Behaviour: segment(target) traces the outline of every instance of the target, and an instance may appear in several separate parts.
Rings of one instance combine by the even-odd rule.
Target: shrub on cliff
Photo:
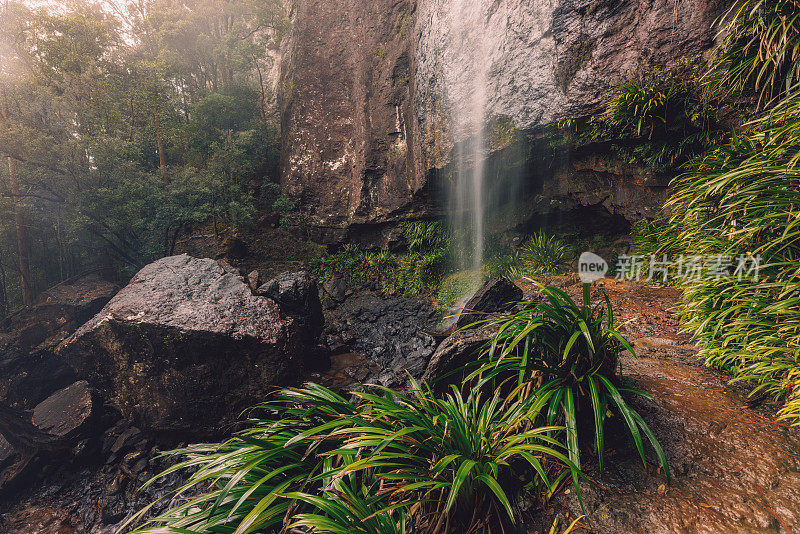
[[[640,72],[614,91],[603,113],[592,118],[588,132],[583,136],[588,140],[612,140],[612,149],[621,159],[634,163],[641,163],[658,170],[673,169],[710,146],[722,137],[725,131],[720,122],[722,102],[701,83],[702,70],[697,62],[683,61],[673,68],[657,69]]]

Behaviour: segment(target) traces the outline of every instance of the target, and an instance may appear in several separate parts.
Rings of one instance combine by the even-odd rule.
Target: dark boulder
[[[421,380],[427,382],[440,391],[446,389],[446,384],[457,383],[461,376],[458,370],[476,360],[497,331],[498,327],[490,324],[479,328],[459,330],[452,334],[441,343],[431,357]]]
[[[324,317],[317,287],[317,280],[307,270],[297,272],[284,272],[259,287],[256,292],[257,295],[268,297],[276,302],[282,311],[292,317],[315,338],[321,334],[324,323]]]
[[[507,311],[523,298],[522,290],[506,278],[501,276],[493,278],[480,287],[473,296],[466,301],[456,323],[456,328],[461,328],[481,319],[488,313],[498,313]]]
[[[36,426],[54,437],[69,440],[91,435],[97,418],[97,405],[95,394],[86,381],[79,381],[55,393],[36,406],[33,412],[33,421]]]
[[[146,431],[197,436],[216,434],[237,418],[242,410],[259,402],[275,387],[296,383],[303,373],[305,349],[313,344],[314,332],[303,331],[296,320],[284,314],[273,300],[253,294],[241,277],[227,271],[214,260],[181,255],[162,259],[145,267],[99,313],[59,347],[58,352],[79,374],[98,386],[126,417]]]
[[[324,282],[322,286],[325,293],[330,298],[336,303],[343,303],[346,297],[348,288],[346,281],[341,277],[334,275]]]
[[[21,436],[0,437],[0,490],[4,490],[32,477],[51,464],[63,465],[73,460],[87,450],[85,443],[96,433],[99,410],[95,392],[91,389],[86,381],[79,381],[58,391],[37,405],[29,416],[34,428],[52,437],[50,444],[43,444],[41,451],[34,448],[22,450],[20,445],[12,446],[9,441],[16,442]]]
[[[89,275],[54,287],[42,294],[37,304],[23,309],[0,322],[0,376],[5,377],[0,382],[0,401],[30,409],[57,390],[68,385],[76,380],[74,373],[53,351],[59,344],[100,310],[114,295],[119,289],[117,285],[102,279],[95,275]]]

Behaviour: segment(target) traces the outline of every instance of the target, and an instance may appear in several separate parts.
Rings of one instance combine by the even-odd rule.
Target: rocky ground
[[[593,482],[581,486],[586,510],[581,509],[569,484],[553,497],[545,510],[533,505],[526,511],[526,531],[546,533],[558,518],[561,531],[578,516],[581,531],[603,533],[718,532],[767,533],[800,533],[800,432],[774,422],[774,407],[767,402],[747,398],[745,386],[728,386],[726,376],[702,367],[696,359],[697,348],[679,330],[672,309],[680,295],[674,288],[605,279],[595,284],[607,292],[622,323],[621,331],[635,344],[639,358],[623,357],[622,370],[625,382],[654,396],[652,400],[640,399],[633,402],[659,438],[668,457],[673,477],[671,484],[651,468],[645,470],[620,431],[615,433],[612,419],[609,435],[608,469],[601,475],[587,458],[586,469]],[[158,449],[168,446],[121,419],[110,406],[98,406],[96,416],[107,428],[92,453],[70,469],[51,468],[45,481],[0,503],[0,532],[39,534],[110,534],[124,517],[179,485],[179,478],[173,475],[141,494],[135,491],[142,483],[167,465],[169,460],[155,457]],[[308,377],[343,390],[366,380],[401,387],[407,370],[415,376],[436,374],[466,355],[488,334],[477,329],[442,342],[439,326],[440,316],[428,299],[385,295],[370,287],[354,288],[328,282],[322,291],[325,320],[324,340],[331,350],[331,366],[326,372],[311,370]],[[559,277],[548,281],[578,296],[580,287],[575,278]],[[535,287],[520,283],[526,299],[534,295]],[[171,498],[166,498],[156,509],[168,507]]]
[[[421,376],[438,343],[430,333],[442,318],[431,299],[423,297],[394,295],[385,295],[373,288],[347,289],[338,290],[327,283],[323,300],[326,310],[325,342],[332,352],[331,367],[327,372],[314,374],[308,378],[337,389],[346,389],[366,382],[377,383],[389,387],[404,387],[407,383],[407,372],[416,378]]]

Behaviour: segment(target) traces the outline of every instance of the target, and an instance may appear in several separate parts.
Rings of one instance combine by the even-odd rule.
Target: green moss
[[[406,10],[401,10],[396,18],[394,27],[395,33],[399,38],[404,39],[408,34],[409,30],[411,26],[412,18]]]
[[[476,291],[484,281],[483,272],[471,270],[453,273],[442,281],[441,286],[436,296],[437,304],[440,310],[446,310],[450,308],[461,298]]]
[[[519,133],[515,126],[511,117],[503,115],[497,117],[491,122],[488,134],[489,147],[493,150],[500,149],[513,143],[519,139]]]
[[[375,49],[372,53],[372,55],[376,58],[380,60],[382,60],[386,58],[388,54],[388,49],[384,47],[380,47]]]
[[[407,86],[410,80],[410,71],[407,65],[399,65],[395,67],[393,72],[392,79],[393,87]]]
[[[554,73],[557,86],[565,92],[579,70],[585,66],[591,58],[594,45],[594,41],[586,34],[581,34],[567,49],[565,54],[557,62]]]

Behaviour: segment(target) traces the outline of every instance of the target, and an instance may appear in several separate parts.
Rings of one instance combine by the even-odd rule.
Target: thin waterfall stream
[[[454,56],[455,61],[447,61],[444,71],[445,90],[451,95],[469,95],[459,101],[451,100],[452,118],[456,142],[455,155],[455,173],[449,184],[449,219],[454,241],[456,262],[459,269],[479,271],[483,267],[487,210],[486,206],[485,163],[487,149],[485,130],[488,96],[487,88],[491,61],[484,31],[485,9],[481,0],[455,0],[452,4],[452,9],[443,21],[446,25],[448,54]]]

